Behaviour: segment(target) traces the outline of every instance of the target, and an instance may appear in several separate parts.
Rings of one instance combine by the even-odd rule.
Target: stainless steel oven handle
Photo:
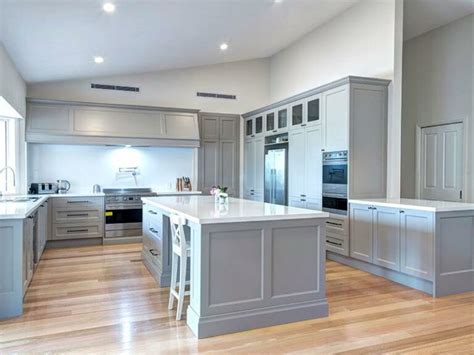
[[[106,205],[106,211],[115,210],[123,210],[138,209],[142,209],[144,205],[140,204],[120,205],[115,205],[110,204]]]

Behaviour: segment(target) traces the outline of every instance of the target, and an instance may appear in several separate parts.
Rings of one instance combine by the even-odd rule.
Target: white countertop
[[[365,204],[384,207],[401,208],[419,210],[433,212],[446,212],[463,211],[474,210],[474,204],[468,203],[454,202],[440,201],[428,200],[408,199],[400,198],[402,199],[384,198],[378,198],[374,199],[350,199],[349,203]]]
[[[271,204],[266,203],[234,198],[229,198],[229,205],[221,205],[214,203],[214,196],[174,196],[172,197],[147,197],[142,199],[145,204],[149,204],[169,213],[174,213],[182,215],[188,220],[195,223],[204,224],[243,222],[281,220],[306,219],[315,218],[325,218],[330,217],[328,213],[324,212]]]
[[[44,196],[52,198],[58,198],[77,197],[103,197],[106,195],[105,194],[101,192],[99,193],[94,193],[90,192],[92,193],[69,193],[57,194],[37,195],[35,196]]]
[[[33,197],[38,197],[38,201],[13,202],[2,202],[2,199],[0,199],[0,220],[23,219],[27,217],[36,209],[49,198],[46,194],[42,196],[30,196]],[[24,196],[20,196],[7,196],[3,198],[9,199],[16,197],[26,197]]]
[[[180,196],[183,195],[200,195],[203,193],[200,191],[152,191],[155,193],[159,196],[172,196],[176,195]]]

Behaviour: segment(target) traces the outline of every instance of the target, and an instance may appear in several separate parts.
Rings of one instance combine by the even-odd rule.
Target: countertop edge
[[[401,208],[422,211],[435,213],[448,212],[474,211],[474,206],[470,206],[472,205],[466,202],[467,206],[463,207],[459,206],[460,207],[438,207],[422,206],[410,204],[403,203],[389,202],[379,201],[368,199],[349,199],[348,203],[371,205],[381,206],[382,207],[397,208]]]

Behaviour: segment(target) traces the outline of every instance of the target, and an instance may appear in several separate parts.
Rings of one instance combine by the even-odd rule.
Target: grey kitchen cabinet
[[[199,190],[207,192],[214,186],[227,186],[229,195],[235,197],[239,195],[239,180],[240,176],[239,167],[239,152],[240,128],[239,130],[240,116],[235,115],[213,114],[204,113],[200,115],[201,138],[201,146],[198,152],[199,178]]]
[[[373,259],[373,216],[372,207],[367,205],[350,205],[350,256],[357,259],[367,262],[372,263]]]
[[[25,294],[28,287],[32,279],[34,272],[34,246],[33,248],[34,240],[34,217],[35,216],[31,215],[24,219],[23,224],[23,294]]]
[[[274,110],[267,112],[264,114],[265,120],[265,131],[266,135],[270,135],[278,133],[277,122],[276,118],[277,119],[275,110]]]
[[[245,120],[245,137],[247,138],[251,138],[263,136],[265,132],[263,131],[265,130],[264,125],[264,114],[260,114],[249,118]]]
[[[174,110],[152,107],[100,104],[31,99],[27,101],[26,141],[32,143],[71,144],[130,144],[134,145],[199,147],[199,132],[197,110]]]
[[[289,188],[289,196],[290,206],[296,206],[311,209],[321,210],[322,194],[322,130],[320,125],[316,126],[306,127],[296,130],[290,130],[289,135],[289,155],[288,160]],[[304,204],[296,203],[297,199]]]
[[[305,105],[304,100],[300,100],[295,102],[290,105],[290,128],[299,128],[304,127],[305,115]]]
[[[335,253],[347,256],[349,256],[349,229],[348,216],[335,214],[330,214],[330,216],[326,222],[326,249]]]
[[[260,201],[263,201],[264,177],[264,137],[259,138],[255,138],[245,141],[244,146],[244,198]]]
[[[46,246],[49,230],[49,210],[48,201],[44,201],[38,210],[38,216],[37,229],[38,233],[37,238],[38,248],[35,248],[35,263],[38,263]]]
[[[350,256],[356,259],[371,263],[387,268],[398,271],[400,270],[400,247],[399,212],[397,209],[351,204],[350,212],[351,216],[350,229]]]
[[[400,230],[399,226],[400,222],[400,214],[398,209],[379,207],[374,207],[373,226],[373,260],[374,264],[397,271],[400,271]]]
[[[325,135],[325,151],[334,151],[349,150],[349,111],[350,107],[349,102],[350,85],[344,85],[327,91],[322,94],[322,98],[324,102],[324,113]]]
[[[104,238],[104,213],[105,203],[103,197],[92,196],[76,197],[55,197],[52,198],[52,206],[51,210],[52,214],[51,235],[52,240],[68,240],[79,239]]]
[[[288,128],[288,121],[289,111],[288,106],[285,106],[277,108],[276,112],[277,116],[277,128],[279,132],[285,132]]]
[[[410,275],[432,281],[434,272],[433,267],[434,234],[433,225],[433,213],[413,210],[403,209],[400,213],[401,263],[401,271]]]
[[[291,117],[290,122],[290,129],[297,129],[308,126],[321,124],[321,94],[317,94],[294,102],[290,105],[290,113]]]

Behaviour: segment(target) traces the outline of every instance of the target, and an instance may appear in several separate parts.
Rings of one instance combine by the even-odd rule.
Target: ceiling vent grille
[[[237,99],[236,95],[232,95],[224,94],[213,93],[197,92],[197,96],[200,97],[206,97],[211,98],[224,99],[235,100]]]
[[[114,85],[101,84],[91,83],[91,88],[94,89],[113,90],[123,91],[134,92],[138,92],[140,91],[139,87],[124,86]]]

